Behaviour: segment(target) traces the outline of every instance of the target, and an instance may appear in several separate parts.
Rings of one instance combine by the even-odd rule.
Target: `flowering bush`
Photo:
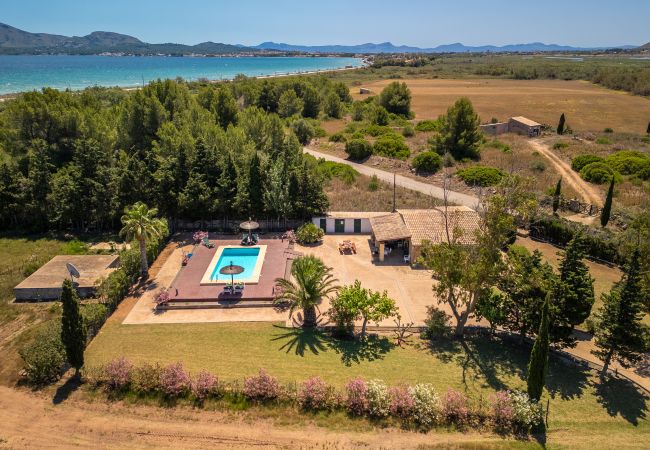
[[[490,408],[495,427],[502,430],[510,427],[513,421],[514,413],[514,409],[512,401],[507,391],[499,391],[490,396]]]
[[[170,297],[169,291],[165,289],[161,289],[158,293],[156,293],[154,297],[154,301],[158,306],[166,303],[169,301]]]
[[[158,364],[153,365],[149,364],[145,364],[137,368],[132,371],[131,382],[132,386],[137,393],[150,393],[159,390],[162,370],[161,366]]]
[[[406,386],[397,386],[390,389],[390,394],[391,400],[390,411],[392,415],[405,419],[408,419],[412,414],[414,406],[414,400],[409,388]]]
[[[193,234],[193,238],[194,242],[198,244],[202,242],[204,238],[207,238],[208,236],[208,232],[206,231],[198,231]]]
[[[315,409],[313,410],[327,409],[335,405],[336,395],[333,387],[324,382],[320,377],[313,377],[303,382],[302,387],[298,394],[298,401],[303,409]]]
[[[440,403],[439,398],[431,384],[418,384],[410,388],[410,393],[413,398],[414,403],[412,416],[414,421],[419,425],[426,428],[433,426],[439,419],[440,411]]]
[[[247,378],[244,384],[244,395],[248,398],[253,400],[266,401],[276,399],[280,393],[280,387],[277,379],[267,373],[264,369],[260,369],[258,375]]]
[[[442,408],[442,415],[447,423],[454,423],[459,426],[466,424],[469,418],[470,412],[468,405],[468,399],[462,392],[449,388],[445,396]]]
[[[543,410],[541,405],[537,402],[532,402],[529,398],[527,394],[523,392],[516,391],[514,392],[509,392],[510,399],[511,399],[514,411],[514,419],[515,425],[523,429],[528,430],[542,423],[543,417]]]
[[[104,374],[106,378],[107,387],[111,390],[119,390],[125,387],[130,381],[131,372],[133,369],[133,364],[123,356],[113,360],[106,364],[104,368]]]
[[[216,391],[218,387],[218,381],[216,377],[210,373],[206,371],[200,371],[197,375],[191,382],[191,390],[193,395],[199,400],[203,400]]]
[[[291,243],[295,243],[296,241],[296,235],[294,230],[292,229],[287,231],[282,235],[282,239],[286,239],[287,240]]]
[[[346,395],[347,393],[345,404],[347,409],[351,414],[362,415],[368,410],[368,398],[367,400],[368,387],[363,379],[355,379],[348,382],[346,386]]]
[[[372,380],[367,383],[367,391],[366,396],[368,404],[368,411],[371,416],[376,417],[385,417],[390,414],[391,398],[386,384],[380,380]]]
[[[160,377],[160,390],[166,395],[170,397],[177,397],[187,392],[190,388],[191,380],[188,374],[184,369],[182,363],[178,362],[165,367],[162,371]]]

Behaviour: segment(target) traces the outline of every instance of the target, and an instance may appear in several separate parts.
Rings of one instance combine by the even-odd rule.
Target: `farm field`
[[[402,79],[412,91],[412,108],[416,115],[416,119],[434,119],[445,112],[459,97],[469,97],[483,122],[488,122],[493,117],[504,120],[512,116],[525,116],[538,122],[555,126],[561,113],[566,113],[567,122],[574,130],[587,131],[601,131],[608,126],[617,131],[641,134],[645,132],[650,115],[650,99],[604,88],[585,81],[541,80],[467,79]],[[363,82],[359,87],[365,87],[377,94],[394,79]],[[366,97],[359,94],[359,90],[356,86],[351,89],[354,99]]]

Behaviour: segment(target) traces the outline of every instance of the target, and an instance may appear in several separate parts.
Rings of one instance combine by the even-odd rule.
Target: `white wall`
[[[370,234],[372,230],[370,224],[369,218],[361,218],[361,232],[358,234]],[[345,218],[344,233],[347,234],[354,234],[354,218]],[[326,220],[326,233],[329,234],[335,233],[335,218],[327,217]],[[323,216],[313,217],[312,221],[316,226],[320,227],[320,220]]]

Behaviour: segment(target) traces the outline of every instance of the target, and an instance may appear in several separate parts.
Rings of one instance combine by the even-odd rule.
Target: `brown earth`
[[[360,448],[415,448],[427,445],[436,445],[448,448],[477,445],[497,447],[503,440],[496,436],[476,433],[415,433],[392,429],[365,431],[335,431],[310,424],[295,427],[278,425],[271,420],[243,413],[228,413],[198,410],[181,407],[167,409],[151,406],[85,401],[79,398],[82,394],[77,391],[61,402],[57,395],[52,400],[47,395],[0,387],[0,448],[22,449],[45,448],[174,448]]]
[[[525,116],[536,121],[556,126],[561,113],[565,113],[569,125],[575,130],[602,131],[605,127],[610,127],[617,131],[641,134],[645,132],[650,114],[650,99],[608,89],[583,81],[543,80],[468,79],[404,79],[412,92],[412,108],[416,115],[416,119],[434,119],[445,112],[459,97],[465,96],[470,98],[483,122],[487,122],[493,117],[504,120],[512,116]],[[375,93],[379,93],[386,85],[395,80],[388,79],[361,84]],[[357,94],[359,90],[355,87],[352,92],[355,99],[368,97]]]

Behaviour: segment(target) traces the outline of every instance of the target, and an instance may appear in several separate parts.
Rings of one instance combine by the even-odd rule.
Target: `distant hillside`
[[[94,54],[106,52],[145,54],[172,54],[177,55],[197,53],[204,54],[215,54],[256,52],[260,50],[220,43],[206,42],[193,46],[172,43],[156,44],[149,44],[131,36],[112,32],[96,31],[86,36],[80,37],[75,36],[71,37],[44,33],[30,33],[8,25],[0,23],[0,54],[34,54],[53,53]]]
[[[614,47],[592,48],[584,48],[540,43],[540,42],[499,46],[488,45],[482,46],[466,46],[461,43],[448,44],[430,48],[425,48],[406,46],[396,46],[389,42],[377,44],[371,43],[350,46],[342,45],[330,45],[316,46],[294,45],[282,43],[265,42],[254,47],[258,49],[271,50],[328,53],[370,53],[374,54],[383,53],[451,53],[474,52],[541,52],[598,50]],[[634,46],[618,46],[615,48],[634,48]]]
[[[647,43],[637,48],[640,50],[650,50],[650,42]]]

